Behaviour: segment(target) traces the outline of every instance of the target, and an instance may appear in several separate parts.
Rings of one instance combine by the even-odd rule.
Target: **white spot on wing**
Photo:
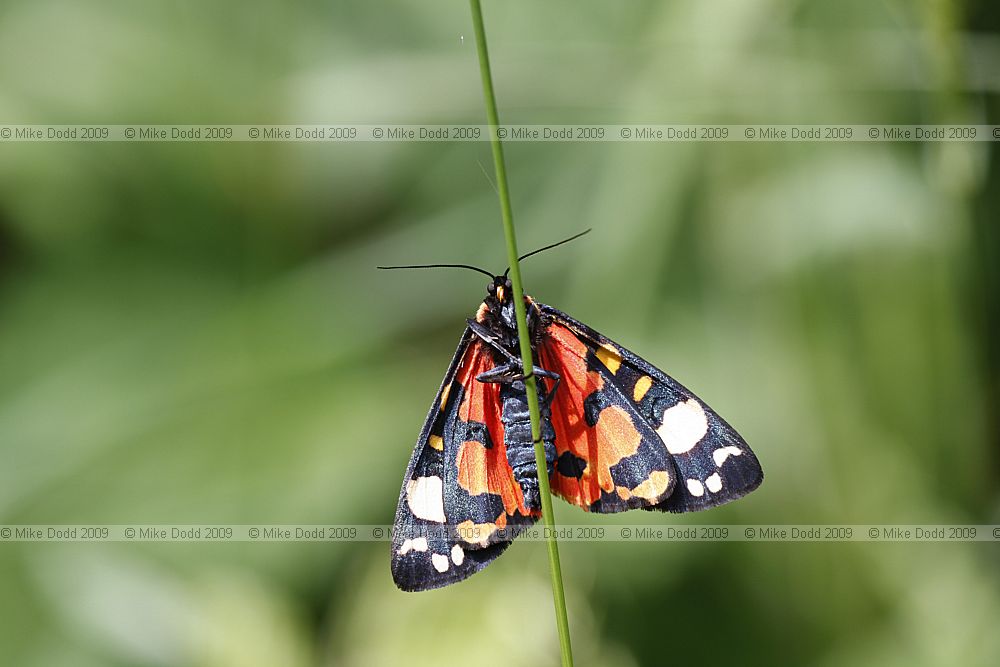
[[[708,429],[707,416],[699,402],[693,398],[678,403],[664,411],[661,425],[656,431],[671,454],[679,454],[688,452],[704,437]]]
[[[413,539],[405,539],[398,552],[399,555],[404,555],[410,551],[421,552],[426,552],[428,549],[428,543],[426,537],[421,537]]]
[[[701,497],[704,493],[704,488],[702,484],[699,480],[693,479],[687,479],[686,482],[687,488],[690,494],[695,497]]]
[[[716,493],[722,489],[722,481],[720,476],[718,473],[714,473],[705,480],[705,485],[710,492]]]
[[[426,520],[441,523],[445,523],[445,517],[443,505],[443,484],[441,478],[437,476],[431,477],[421,477],[409,481],[407,485],[407,503],[414,516]]]
[[[734,456],[738,456],[742,454],[742,450],[740,448],[733,446],[726,446],[715,450],[713,453],[713,458],[717,467],[721,467],[726,460],[730,455]]]
[[[434,567],[438,572],[443,573],[448,570],[449,564],[448,557],[444,555],[440,554],[433,554],[431,558],[432,563]]]
[[[456,566],[460,566],[463,562],[465,553],[461,546],[456,543],[452,548],[451,553],[451,557]]]

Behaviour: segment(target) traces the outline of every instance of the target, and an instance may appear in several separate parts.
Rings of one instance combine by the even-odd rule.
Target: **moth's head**
[[[498,315],[502,323],[511,330],[516,330],[516,318],[513,297],[512,284],[510,278],[505,275],[495,276],[487,286],[487,297],[485,303],[489,309]]]
[[[501,306],[508,303],[512,303],[511,299],[512,293],[512,284],[510,278],[505,275],[495,276],[491,282],[487,286],[488,298],[495,299],[497,303]]]

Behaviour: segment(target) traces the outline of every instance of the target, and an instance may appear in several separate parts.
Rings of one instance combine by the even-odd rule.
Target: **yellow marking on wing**
[[[631,490],[632,495],[651,501],[657,499],[665,492],[669,485],[671,477],[668,471],[656,471],[650,473],[649,477]]]
[[[649,376],[643,376],[637,380],[633,390],[633,397],[635,402],[638,403],[642,400],[652,385],[652,378]]]
[[[428,440],[428,444],[431,448],[439,451],[443,451],[443,437],[436,435],[431,435]]]
[[[450,392],[452,384],[449,382],[444,388],[441,395],[440,406],[440,410],[444,412]]]
[[[606,345],[601,347],[596,351],[596,355],[601,362],[610,370],[612,374],[615,374],[621,366],[622,358],[618,351],[609,346]]]
[[[466,520],[456,526],[457,532],[460,538],[469,544],[478,544],[483,547],[487,546],[490,538],[498,529],[497,523],[475,523],[471,520]]]

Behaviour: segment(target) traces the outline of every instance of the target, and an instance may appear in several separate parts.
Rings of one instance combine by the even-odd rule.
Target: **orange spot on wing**
[[[458,484],[473,496],[489,492],[488,479],[488,451],[481,443],[474,441],[465,441],[459,447],[456,464],[458,472]]]
[[[597,470],[599,485],[605,492],[612,492],[616,486],[611,478],[610,467],[615,465],[625,458],[637,453],[641,440],[641,436],[624,410],[617,406],[612,405],[601,411],[598,422],[593,430],[597,432]]]

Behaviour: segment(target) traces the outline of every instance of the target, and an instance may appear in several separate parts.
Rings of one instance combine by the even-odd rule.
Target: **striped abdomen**
[[[540,501],[537,472],[526,392],[523,381],[518,380],[501,386],[501,398],[503,402],[501,419],[504,425],[506,454],[516,480],[522,489],[526,507],[533,509],[540,509]],[[537,383],[541,421],[541,434],[543,442],[548,476],[552,474],[556,457],[556,452],[554,443],[555,435],[550,418],[551,413],[546,400],[546,392],[541,383]]]

